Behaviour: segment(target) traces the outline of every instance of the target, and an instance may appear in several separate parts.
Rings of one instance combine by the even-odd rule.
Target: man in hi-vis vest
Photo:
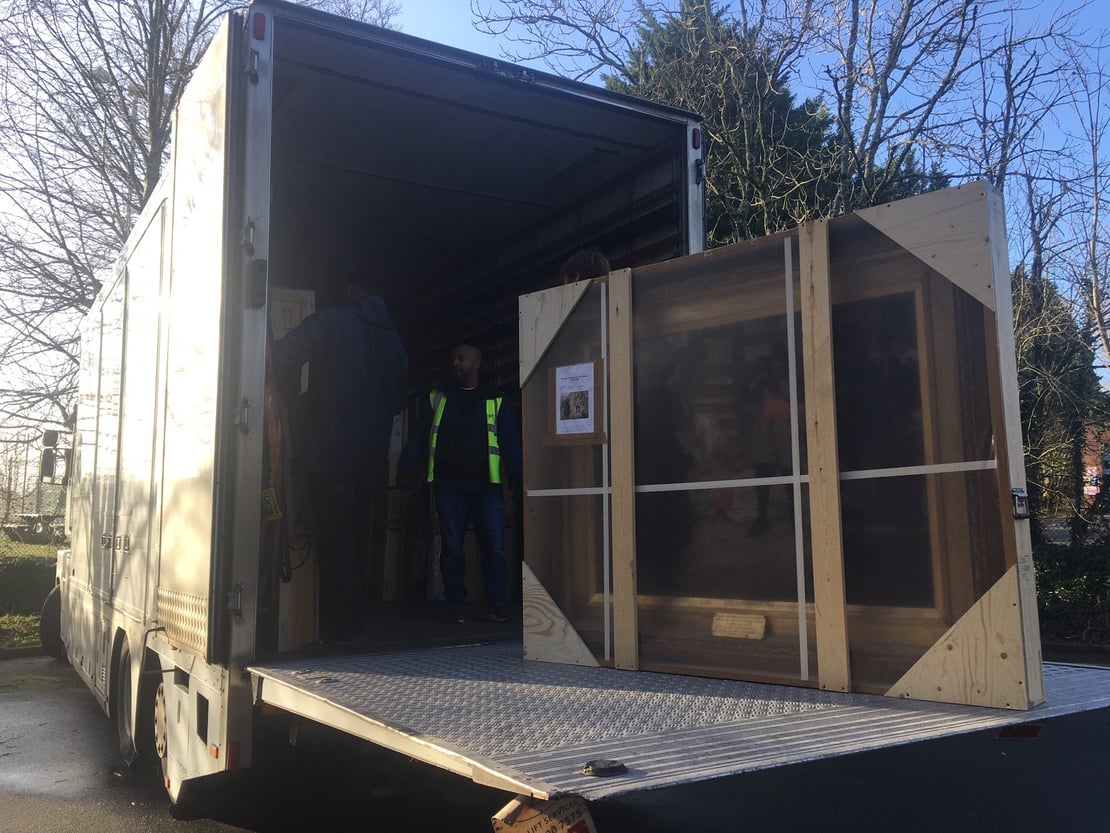
[[[508,571],[504,542],[505,502],[503,483],[519,484],[522,479],[521,436],[512,411],[497,390],[479,385],[480,351],[472,345],[460,344],[452,349],[451,372],[456,384],[431,391],[398,462],[398,479],[407,492],[423,479],[432,484],[441,538],[440,566],[450,622],[465,622],[466,587],[463,545],[468,524],[472,521],[480,551],[487,620],[508,622]]]

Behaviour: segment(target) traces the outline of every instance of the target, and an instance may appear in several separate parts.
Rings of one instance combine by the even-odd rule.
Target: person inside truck
[[[357,280],[348,285],[343,305],[318,309],[271,347],[277,382],[290,403],[299,391],[302,364],[309,363],[308,388],[303,397],[303,427],[295,437],[296,475],[307,478],[312,516],[313,549],[319,571],[319,638],[325,643],[355,640],[364,635],[369,604],[368,562],[370,509],[376,491],[388,487],[387,456],[394,418],[408,389],[408,358],[385,304],[370,280]]]
[[[610,263],[604,255],[594,250],[580,250],[563,262],[559,268],[558,277],[563,285],[606,275],[611,271]]]
[[[747,401],[754,411],[750,419],[750,442],[753,473],[758,478],[768,478],[790,474],[792,470],[792,453],[791,422],[793,418],[790,401],[787,352],[785,343],[774,344],[760,361],[747,394]],[[771,528],[768,511],[771,497],[771,486],[762,484],[755,487],[756,514],[748,530],[748,536],[761,536]],[[788,520],[793,526],[793,488],[788,485],[783,489],[788,498]]]
[[[500,390],[478,384],[482,353],[475,346],[461,343],[452,349],[450,366],[454,384],[431,391],[398,461],[398,484],[406,495],[412,495],[423,478],[432,485],[441,538],[440,569],[445,588],[448,622],[464,623],[466,602],[464,544],[468,522],[473,524],[480,553],[486,605],[485,618],[497,622],[508,622],[508,568],[504,544],[505,502],[503,487],[506,477],[516,489],[522,480],[521,436],[511,406],[505,403]]]

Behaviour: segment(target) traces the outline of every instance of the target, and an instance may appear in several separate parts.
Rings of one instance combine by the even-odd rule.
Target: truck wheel
[[[189,783],[185,782],[174,783],[170,775],[168,740],[168,724],[166,700],[164,683],[160,682],[155,693],[153,713],[154,745],[155,751],[160,761],[163,783],[172,804],[180,806],[187,802],[189,794]]]
[[[60,587],[56,584],[48,594],[40,611],[39,626],[39,635],[41,644],[48,655],[56,659],[67,660],[65,645],[61,637],[61,600]]]
[[[113,708],[115,714],[120,753],[126,765],[131,768],[137,757],[137,749],[135,743],[132,710],[132,679],[131,656],[128,643],[125,638],[121,646],[118,659]]]

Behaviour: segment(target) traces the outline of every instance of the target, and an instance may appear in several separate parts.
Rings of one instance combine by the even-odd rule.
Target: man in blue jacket
[[[410,491],[422,480],[432,483],[441,537],[440,568],[451,622],[465,621],[465,570],[463,546],[468,523],[472,521],[480,551],[487,620],[508,622],[508,570],[504,542],[505,504],[503,485],[506,480],[518,485],[522,479],[521,437],[512,409],[497,390],[479,385],[480,351],[470,344],[460,344],[452,349],[451,370],[455,384],[432,390],[398,462],[398,477],[406,491]]]
[[[297,472],[308,476],[314,545],[320,580],[320,638],[326,642],[354,639],[363,634],[369,602],[367,567],[370,542],[368,520],[373,493],[387,486],[387,456],[394,416],[398,413],[408,386],[408,358],[382,298],[367,284],[353,283],[347,287],[344,305],[319,309],[272,346],[272,361],[281,388],[297,392],[301,365],[309,363],[308,389],[304,399],[304,426],[296,446]]]

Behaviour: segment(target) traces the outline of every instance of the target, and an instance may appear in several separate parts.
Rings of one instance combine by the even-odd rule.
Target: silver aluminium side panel
[[[223,22],[184,93],[176,111],[173,149],[172,247],[168,301],[172,314],[168,337],[160,556],[157,596],[158,619],[170,641],[202,657],[209,654],[216,520],[216,475],[222,335],[227,160],[226,145],[228,49],[231,17]]]
[[[62,578],[63,599],[62,632],[70,661],[103,704],[108,692],[107,664],[108,660],[107,625],[111,587],[111,560],[116,492],[124,314],[124,273],[118,269],[99,295],[83,324],[78,418],[75,436],[75,494],[70,498],[76,510],[72,516],[70,557]]]
[[[117,499],[111,555],[112,571],[112,602],[114,610],[134,622],[148,623],[153,616],[154,554],[157,549],[158,448],[160,407],[161,358],[165,355],[162,342],[163,305],[162,300],[165,255],[166,205],[156,194],[136,229],[137,239],[127,253],[125,273],[125,324],[119,441]]]
[[[228,500],[224,524],[229,540],[229,584],[236,604],[228,622],[229,645],[226,737],[239,744],[241,766],[251,764],[253,713],[250,686],[245,667],[254,657],[259,578],[259,548],[264,427],[265,356],[269,318],[266,304],[269,251],[274,20],[264,5],[250,7],[245,16],[241,42],[243,57],[232,61],[233,66],[248,68],[231,85],[235,112],[242,115],[239,149],[232,154],[243,189],[236,194],[229,228],[247,242],[229,255],[227,338],[237,340],[227,362],[235,361],[233,401],[240,404],[239,429],[232,433],[225,453],[235,477],[227,485]]]
[[[706,237],[704,155],[704,130],[701,123],[692,121],[687,125],[686,136],[686,146],[687,150],[685,178],[686,186],[684,216],[688,242],[688,254],[704,252]],[[698,139],[695,143],[695,135]]]

